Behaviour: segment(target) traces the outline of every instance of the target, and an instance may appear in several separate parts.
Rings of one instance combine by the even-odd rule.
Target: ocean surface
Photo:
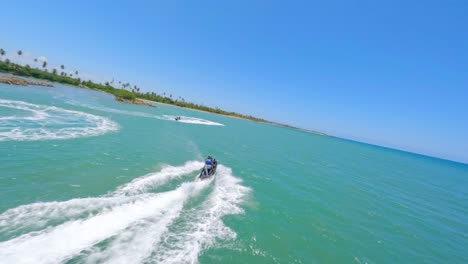
[[[59,85],[52,87],[0,85],[0,263],[468,263],[468,165],[423,156],[331,137],[159,104],[154,108],[118,103],[108,94]],[[221,163],[214,180],[194,181],[207,155],[215,156]],[[174,116],[182,116],[182,121],[174,122]]]

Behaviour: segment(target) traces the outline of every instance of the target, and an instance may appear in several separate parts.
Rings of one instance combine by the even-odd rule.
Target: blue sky
[[[78,69],[81,74],[99,79],[115,79],[137,84],[142,90],[171,93],[189,100],[343,137],[464,162],[468,161],[468,1],[333,1],[126,1],[10,1],[2,4],[0,12],[1,31],[0,46],[8,51],[21,49],[32,56],[46,56],[51,66],[63,64],[70,70]]]

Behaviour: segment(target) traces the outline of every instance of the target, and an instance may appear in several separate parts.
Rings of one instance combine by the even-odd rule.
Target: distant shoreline
[[[205,113],[214,114],[227,117],[232,118],[251,121],[253,122],[267,124],[276,126],[281,127],[288,128],[308,133],[315,134],[323,136],[330,136],[328,134],[316,131],[301,128],[288,125],[269,121],[264,122],[260,121],[256,121],[236,116],[227,115],[223,114],[215,113],[198,109],[196,109],[165,103],[152,101],[144,99],[140,99],[150,103],[154,103],[159,104],[186,109]]]
[[[179,100],[172,99],[172,94],[168,97],[157,94],[153,92],[141,93],[135,85],[131,91],[124,89],[113,87],[108,81],[104,84],[98,84],[91,81],[86,81],[79,78],[63,75],[59,75],[56,71],[48,73],[47,69],[42,70],[37,68],[33,68],[28,65],[24,66],[0,60],[0,72],[11,74],[17,76],[45,80],[51,82],[55,82],[79,88],[87,89],[104,92],[114,95],[116,100],[123,103],[133,104],[147,106],[152,106],[153,103],[159,103],[202,112],[216,114],[228,117],[241,119],[283,127],[324,136],[329,136],[321,132],[305,129],[270,121],[264,119],[232,112],[228,112],[218,108],[213,108],[188,102],[183,99]],[[21,85],[24,79],[20,79],[8,77],[5,83]],[[39,85],[43,82],[35,82],[29,81],[29,84]],[[24,81],[24,85],[28,85],[28,81]],[[44,85],[48,86],[46,82]],[[128,87],[128,85],[122,87]]]

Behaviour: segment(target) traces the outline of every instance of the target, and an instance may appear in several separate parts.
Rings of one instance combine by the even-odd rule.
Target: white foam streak
[[[172,121],[177,121],[174,119],[178,116],[168,115],[155,115],[147,113],[134,111],[130,111],[122,110],[106,107],[100,106],[96,106],[84,104],[74,101],[70,101],[66,103],[74,105],[88,108],[100,111],[120,114],[134,116],[152,118],[161,120]],[[182,123],[202,125],[213,126],[224,126],[224,124],[219,123],[199,118],[184,116],[179,116],[182,118],[176,122]]]
[[[19,116],[17,115],[0,117],[0,141],[14,140],[19,141],[47,140],[58,139],[67,139],[81,137],[101,135],[110,131],[118,130],[118,125],[114,122],[107,118],[77,111],[69,110],[53,106],[49,106],[33,104],[21,101],[8,100],[0,99],[0,107],[10,108],[22,111],[30,112],[31,116]]]
[[[190,198],[197,195],[200,191],[208,186],[209,182],[207,181],[201,183],[197,182],[191,182],[182,184],[176,191],[179,197],[178,202],[167,206],[167,211],[165,211],[163,216],[157,219],[148,219],[144,222],[134,226],[130,229],[120,234],[112,241],[110,245],[103,250],[94,253],[87,257],[87,263],[140,263],[150,256],[153,251],[156,244],[160,242],[168,228],[172,223],[180,214],[183,208],[184,203]]]
[[[190,117],[186,116],[180,116],[180,119],[176,122],[191,124],[205,125],[212,126],[224,126],[224,124],[219,123],[203,119],[199,118]],[[163,118],[162,119],[174,121],[172,120],[175,120],[176,116],[166,115],[165,115],[161,117]]]
[[[114,194],[121,195],[133,195],[147,191],[149,189],[154,188],[163,184],[167,182],[172,179],[180,177],[186,175],[202,168],[203,163],[198,161],[190,161],[179,167],[170,166],[166,166],[160,171],[156,173],[147,174],[147,175],[137,178],[129,183],[124,185],[117,190]]]
[[[50,225],[55,222],[59,223],[67,220],[74,219],[96,213],[100,210],[125,203],[133,201],[140,197],[135,196],[130,197],[108,197],[86,198],[73,199],[71,200],[60,202],[41,202],[17,207],[6,211],[0,215],[0,233],[6,235],[20,232],[38,230]]]
[[[55,263],[60,262],[79,253],[83,249],[93,246],[94,244],[111,236],[124,229],[136,221],[152,215],[154,211],[147,208],[161,209],[161,200],[166,203],[172,203],[170,196],[159,195],[159,197],[154,197],[147,199],[141,200],[131,204],[126,204],[112,209],[111,211],[103,213],[85,220],[70,221],[51,229],[47,229],[37,234],[27,234],[0,244],[0,255],[7,258],[2,260],[8,263],[32,263],[34,260],[37,263]]]

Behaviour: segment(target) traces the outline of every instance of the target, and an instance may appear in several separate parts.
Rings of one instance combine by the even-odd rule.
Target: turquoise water
[[[468,263],[468,165],[461,164],[345,140],[163,105],[152,108],[117,103],[107,94],[57,85],[51,88],[0,85],[0,263],[269,263]],[[219,158],[221,165],[214,180],[201,182],[193,181],[204,159],[209,154]],[[174,116],[182,116],[182,122],[174,122]]]

